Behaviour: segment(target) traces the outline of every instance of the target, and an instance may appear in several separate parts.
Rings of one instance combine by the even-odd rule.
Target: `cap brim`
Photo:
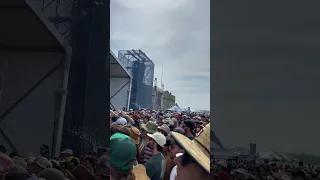
[[[149,137],[153,138],[153,135],[149,133],[147,133],[147,137],[148,135]]]
[[[179,133],[174,132],[170,132],[172,133],[172,136],[179,145],[196,161],[203,169],[209,173],[210,173],[210,157],[207,156],[199,146],[202,146],[195,141],[191,141],[190,139],[183,135]]]

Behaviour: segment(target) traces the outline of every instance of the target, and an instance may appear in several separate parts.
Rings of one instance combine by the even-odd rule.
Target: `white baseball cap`
[[[63,151],[62,150],[61,154],[68,154],[72,156],[73,155],[73,151],[71,149],[67,149]]]
[[[154,132],[156,133],[150,134],[148,133],[147,135],[157,142],[162,148],[166,143],[166,138],[163,134],[159,132]]]
[[[121,125],[126,126],[127,124],[127,120],[121,117],[117,119],[113,124]]]

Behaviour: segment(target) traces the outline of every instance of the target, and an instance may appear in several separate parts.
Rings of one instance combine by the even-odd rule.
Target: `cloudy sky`
[[[111,49],[116,55],[118,50],[122,50],[141,49],[155,64],[155,78],[158,78],[159,85],[163,66],[163,81],[165,89],[173,93],[176,97],[176,101],[180,106],[185,108],[189,106],[193,109],[197,109],[210,110],[210,32],[210,25],[209,8],[210,0],[175,0],[174,3],[170,0],[111,0],[110,6],[111,8],[111,25],[110,29]]]

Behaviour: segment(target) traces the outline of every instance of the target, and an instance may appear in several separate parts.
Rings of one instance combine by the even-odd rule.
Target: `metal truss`
[[[130,102],[130,107],[134,109],[145,108],[152,108],[152,92],[153,88],[154,68],[154,64],[150,58],[141,50],[122,50],[118,52],[118,59],[121,64],[126,68],[133,78],[132,81],[131,97]]]

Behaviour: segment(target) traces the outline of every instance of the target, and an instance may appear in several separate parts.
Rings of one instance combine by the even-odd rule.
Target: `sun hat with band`
[[[158,127],[156,123],[152,121],[149,121],[145,124],[141,124],[142,129],[148,132],[149,133],[153,134],[153,133],[157,132]]]
[[[129,131],[131,139],[133,140],[135,144],[139,144],[140,142],[140,135],[141,133],[138,128],[134,127],[130,127],[132,128],[129,128]]]
[[[136,160],[137,151],[136,150],[136,146],[135,144],[129,136],[120,133],[116,133],[110,137],[110,160],[109,162],[111,166],[117,169],[122,170],[127,170],[133,168],[134,160]]]
[[[209,122],[202,130],[197,137],[193,140],[191,140],[187,137],[181,134],[176,132],[171,132],[172,136],[176,141],[185,151],[187,153],[195,160],[197,164],[201,167],[208,173],[210,173],[210,124]]]

